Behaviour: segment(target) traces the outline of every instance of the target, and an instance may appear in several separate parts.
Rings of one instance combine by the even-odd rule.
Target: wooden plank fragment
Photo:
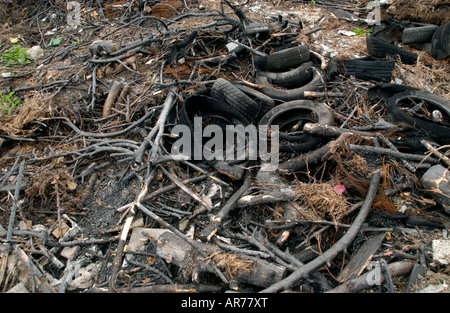
[[[373,237],[366,241],[352,258],[341,272],[337,278],[337,280],[341,283],[354,278],[360,275],[366,267],[371,260],[374,254],[380,247],[385,237],[385,233],[381,233]]]

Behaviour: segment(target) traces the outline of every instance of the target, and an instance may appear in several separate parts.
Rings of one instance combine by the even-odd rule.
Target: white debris
[[[95,278],[97,274],[100,269],[100,264],[91,263],[85,267],[80,269],[78,275],[70,284],[67,288],[67,290],[72,291],[78,289],[86,289],[92,287],[94,283]]]
[[[435,285],[430,284],[430,285],[417,291],[417,293],[439,293],[449,288],[447,284]]]
[[[433,240],[432,242],[433,260],[443,265],[448,265],[450,262],[450,240],[446,239],[448,240]]]
[[[6,293],[29,293],[29,292],[25,286],[22,282],[19,282],[19,283],[7,291]]]
[[[352,31],[344,30],[338,30],[338,34],[344,35],[349,37],[354,36],[356,36],[356,33]]]
[[[235,43],[231,42],[226,45],[226,46],[229,52],[230,52],[236,49],[239,45]]]

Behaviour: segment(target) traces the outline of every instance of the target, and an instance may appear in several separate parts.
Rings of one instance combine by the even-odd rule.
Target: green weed
[[[0,61],[3,66],[11,67],[18,64],[26,64],[31,63],[32,59],[33,60],[31,56],[27,53],[27,48],[22,47],[18,45],[11,47],[7,49],[2,53],[0,55]]]
[[[8,115],[11,115],[12,111],[14,110],[18,107],[22,106],[23,104],[19,98],[13,95],[16,93],[13,91],[7,94],[3,93],[0,93],[0,104],[3,109],[4,110],[8,112]]]
[[[360,36],[366,36],[370,35],[370,34],[372,31],[372,29],[367,29],[355,28],[351,30],[357,35]]]

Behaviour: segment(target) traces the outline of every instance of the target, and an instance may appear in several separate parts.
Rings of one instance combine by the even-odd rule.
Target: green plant
[[[15,92],[13,91],[7,94],[1,93],[0,94],[0,104],[3,109],[4,110],[8,112],[8,115],[12,115],[11,114],[14,109],[23,105],[21,101],[18,97],[14,96]]]
[[[360,36],[366,36],[370,35],[370,34],[372,31],[373,30],[369,28],[369,29],[368,29],[355,28],[351,30],[357,35]]]
[[[10,67],[17,64],[27,64],[31,62],[33,60],[31,56],[27,53],[27,48],[22,47],[18,45],[11,47],[7,49],[2,53],[0,55],[1,64]]]
[[[46,48],[55,47],[60,45],[63,41],[63,37],[59,37],[57,38],[53,38],[47,46],[46,44]]]

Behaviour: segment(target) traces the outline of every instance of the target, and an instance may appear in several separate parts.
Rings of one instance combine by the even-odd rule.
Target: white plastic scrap
[[[433,260],[443,265],[448,265],[450,262],[450,240],[446,239],[447,240],[433,240],[432,242]]]

